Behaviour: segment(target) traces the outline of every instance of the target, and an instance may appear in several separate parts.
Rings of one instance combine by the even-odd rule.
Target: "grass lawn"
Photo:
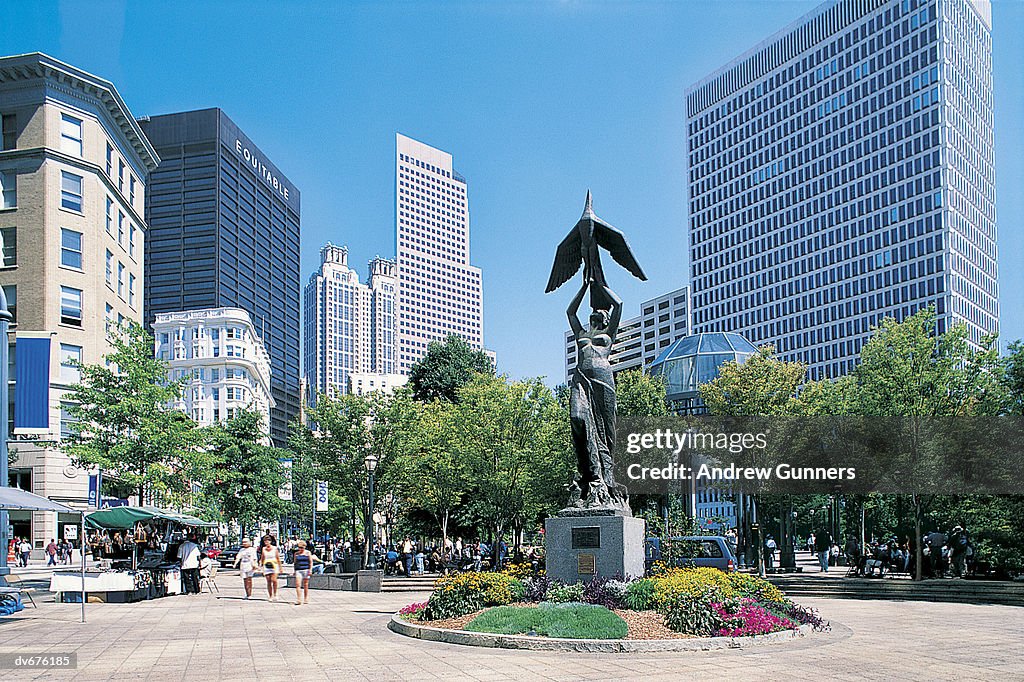
[[[534,607],[499,606],[488,610],[478,616],[464,628],[469,631],[502,634],[527,634],[561,638],[584,639],[621,639],[627,635],[627,625],[620,617],[604,607],[578,603],[551,604],[546,602]]]

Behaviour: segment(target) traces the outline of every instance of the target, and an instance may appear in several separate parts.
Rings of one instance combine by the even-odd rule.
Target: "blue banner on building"
[[[46,433],[49,429],[50,342],[49,336],[39,337],[18,335],[16,341],[15,366],[16,391],[15,395],[14,426],[17,433]]]

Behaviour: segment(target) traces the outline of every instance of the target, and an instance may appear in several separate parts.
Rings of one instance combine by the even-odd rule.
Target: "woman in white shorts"
[[[245,592],[245,599],[250,599],[252,595],[252,580],[255,573],[258,561],[256,550],[252,546],[251,541],[247,538],[243,538],[241,542],[241,548],[238,553],[234,562],[234,566],[240,568],[240,574],[243,580]]]
[[[278,576],[281,570],[281,557],[278,548],[272,544],[270,537],[264,537],[263,546],[260,551],[259,560],[262,571],[267,581],[267,588],[270,601],[276,601],[278,589]]]

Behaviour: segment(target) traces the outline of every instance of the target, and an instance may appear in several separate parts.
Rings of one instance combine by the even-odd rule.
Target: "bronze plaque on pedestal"
[[[596,555],[592,554],[579,554],[577,557],[578,564],[577,571],[579,574],[596,575]]]

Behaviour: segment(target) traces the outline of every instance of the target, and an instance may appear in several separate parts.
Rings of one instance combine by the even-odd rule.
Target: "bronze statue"
[[[591,193],[588,189],[583,215],[567,236],[557,247],[555,259],[545,293],[552,292],[574,276],[582,263],[584,267],[584,283],[591,282],[604,286],[606,282],[601,264],[599,247],[606,249],[615,261],[636,277],[645,282],[647,278],[632,253],[622,233],[593,214]],[[598,303],[593,297],[596,292],[592,292],[591,306],[595,307]]]
[[[590,510],[601,510],[631,515],[626,488],[614,481],[612,453],[615,445],[617,411],[615,382],[609,358],[621,317],[622,302],[606,283],[600,261],[599,246],[609,250],[615,260],[640,279],[647,280],[621,232],[594,216],[589,190],[582,218],[558,248],[546,291],[551,292],[576,274],[582,261],[584,265],[584,283],[567,309],[567,316],[577,344],[577,361],[570,387],[570,415],[573,443],[578,465],[578,473],[571,487],[570,506]],[[588,328],[584,328],[578,317],[578,310],[589,289],[591,309]]]

